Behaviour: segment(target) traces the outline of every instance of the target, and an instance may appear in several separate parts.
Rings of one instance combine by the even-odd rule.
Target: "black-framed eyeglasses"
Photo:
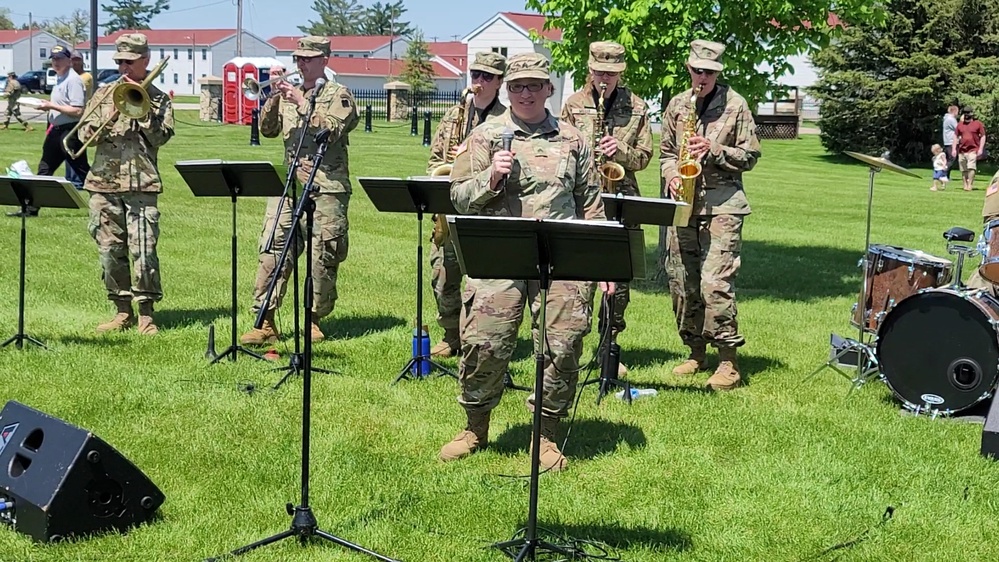
[[[692,68],[690,69],[697,75],[705,75],[711,76],[716,75],[717,71],[712,69]]]
[[[485,82],[491,82],[496,76],[496,75],[483,71],[475,70],[470,71],[470,75],[473,80],[480,79]]]
[[[507,85],[508,91],[512,93],[519,93],[523,92],[525,88],[530,92],[535,93],[540,92],[546,85],[547,83],[539,82],[526,83],[528,84],[516,83],[518,84],[511,83]]]
[[[319,58],[319,56],[293,56],[292,58],[294,63],[298,63],[300,61],[306,62],[306,63],[314,60]]]

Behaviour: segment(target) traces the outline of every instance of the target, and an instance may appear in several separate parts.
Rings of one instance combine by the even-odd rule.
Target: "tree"
[[[109,18],[104,25],[105,33],[109,34],[120,30],[143,29],[150,29],[150,23],[153,18],[164,11],[169,10],[169,0],[154,0],[150,5],[140,0],[110,0],[110,4],[101,4],[101,9],[109,14]]]
[[[429,48],[424,40],[422,32],[418,30],[413,33],[404,56],[404,69],[400,76],[401,80],[410,85],[414,103],[421,100],[428,94],[436,90],[436,85],[434,81],[434,75]]]
[[[999,132],[999,95],[994,91],[999,69],[999,0],[889,0],[888,5],[889,18],[885,26],[858,25],[847,29],[838,42],[813,58],[820,79],[810,91],[821,103],[821,141],[826,149],[833,152],[848,150],[874,154],[889,150],[893,161],[908,163],[929,161],[931,144],[941,143],[942,116],[948,105],[972,105],[990,133]]]
[[[310,20],[306,26],[299,26],[299,30],[308,35],[327,36],[340,36],[357,34],[364,16],[364,8],[355,0],[314,0],[312,8],[319,17],[319,21]]]
[[[71,45],[75,45],[89,38],[90,18],[88,11],[81,9],[76,9],[70,15],[56,18],[46,24],[46,29],[55,36],[61,38]]]
[[[9,8],[2,7],[0,10],[0,30],[11,30],[16,29],[16,25],[14,23],[11,18],[11,13]]]
[[[409,21],[401,21],[401,17],[407,10],[403,4],[403,0],[398,0],[393,3],[387,3],[375,2],[365,10],[365,15],[361,27],[361,33],[369,35],[400,35],[408,38],[413,34],[414,30]]]

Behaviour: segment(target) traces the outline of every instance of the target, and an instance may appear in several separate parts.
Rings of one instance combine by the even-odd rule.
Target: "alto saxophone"
[[[677,170],[681,181],[678,191],[678,200],[683,202],[687,205],[677,212],[678,216],[674,226],[687,226],[692,212],[697,181],[702,171],[701,163],[691,156],[688,145],[691,137],[696,135],[697,118],[696,105],[697,97],[703,86],[699,84],[692,92],[681,141],[678,151],[678,159]]]
[[[474,84],[463,90],[461,97],[463,101],[459,108],[458,118],[452,124],[452,128],[448,136],[448,142],[445,148],[444,163],[431,170],[430,176],[435,177],[450,176],[453,168],[454,152],[457,146],[466,139],[472,128],[474,95],[481,93],[481,85]],[[433,218],[435,225],[432,235],[433,242],[439,246],[450,233],[444,216],[435,214]]]
[[[601,179],[600,185],[602,193],[616,194],[618,190],[617,184],[625,175],[625,170],[620,164],[609,161],[602,151],[597,156],[596,167]],[[594,129],[594,152],[598,149],[600,139],[611,134],[606,117],[604,100],[607,84],[602,82],[598,85],[600,89],[597,112],[597,125]]]

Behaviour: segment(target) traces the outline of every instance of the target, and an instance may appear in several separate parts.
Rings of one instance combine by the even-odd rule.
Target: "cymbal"
[[[849,151],[845,151],[844,154],[866,163],[873,167],[890,170],[900,174],[919,179],[920,176],[898,165],[883,157],[874,157],[859,153]]]

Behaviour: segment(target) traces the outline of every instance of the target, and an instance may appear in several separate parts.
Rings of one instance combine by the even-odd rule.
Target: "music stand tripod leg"
[[[21,209],[21,215],[19,279],[18,314],[18,332],[0,345],[0,347],[5,347],[13,342],[18,350],[23,349],[23,345],[25,341],[47,350],[48,348],[40,341],[25,333],[24,328],[24,324],[26,281],[26,220],[29,204],[27,200],[22,200]]]
[[[237,205],[238,187],[230,186],[231,194],[231,301],[231,327],[231,342],[230,346],[214,357],[209,365],[215,364],[228,356],[232,362],[236,362],[239,352],[261,360],[265,360],[262,355],[242,346],[238,342],[237,313],[238,309],[237,288],[237,262],[238,258],[237,217]]]

